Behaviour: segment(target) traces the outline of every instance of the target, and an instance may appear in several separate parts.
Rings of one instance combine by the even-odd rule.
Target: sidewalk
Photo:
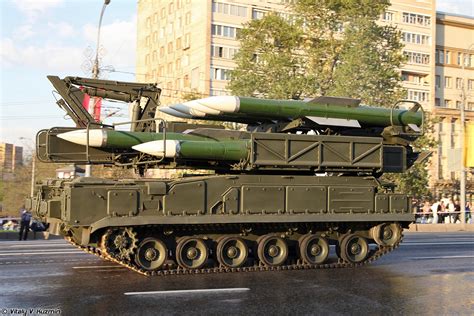
[[[411,224],[409,227],[408,231],[411,232],[452,232],[463,231],[474,232],[474,224],[465,224],[464,227],[460,224]]]

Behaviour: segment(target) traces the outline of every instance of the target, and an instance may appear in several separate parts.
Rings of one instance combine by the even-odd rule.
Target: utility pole
[[[92,79],[98,79],[100,70],[99,63],[99,56],[100,38],[101,26],[104,13],[107,5],[110,4],[110,0],[105,0],[100,14],[97,35],[96,49],[94,63],[92,69]],[[99,100],[100,99],[96,97],[91,98],[92,106],[90,101],[89,106],[89,113],[94,117],[96,112],[96,108]],[[85,165],[85,176],[90,178],[92,171],[92,165]]]
[[[461,212],[460,217],[462,226],[464,227],[466,223],[465,211],[466,203],[466,177],[465,162],[464,160],[466,148],[465,147],[465,109],[467,97],[466,89],[466,85],[468,78],[465,72],[465,66],[466,60],[470,61],[470,52],[474,46],[473,42],[468,48],[466,53],[463,55],[462,62],[463,83],[462,84],[462,102],[460,110],[461,136],[461,155],[460,194],[460,206]],[[467,54],[467,59],[465,58]]]

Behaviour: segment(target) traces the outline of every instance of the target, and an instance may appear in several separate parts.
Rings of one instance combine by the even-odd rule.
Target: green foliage
[[[386,106],[399,99],[402,92],[398,68],[404,60],[401,50],[400,34],[394,27],[377,25],[377,21],[380,15],[389,5],[389,1],[346,1],[324,0],[298,0],[290,7],[294,18],[286,19],[276,14],[270,14],[261,19],[249,22],[239,34],[241,48],[234,58],[238,67],[233,71],[229,87],[234,94],[246,96],[260,96],[268,98],[286,98],[299,99],[321,95],[342,96],[360,98],[367,104]]]

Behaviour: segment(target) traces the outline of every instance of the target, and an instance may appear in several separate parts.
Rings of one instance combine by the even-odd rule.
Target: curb
[[[469,232],[474,232],[474,224],[464,224],[466,225],[458,224],[410,224],[410,225],[407,231],[410,232],[462,232],[460,231]]]

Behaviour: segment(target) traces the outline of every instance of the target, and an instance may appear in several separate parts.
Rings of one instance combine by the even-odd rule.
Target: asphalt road
[[[406,235],[400,248],[369,266],[343,269],[288,271],[237,273],[225,274],[154,277],[145,277],[75,249],[62,240],[10,241],[0,241],[0,315],[40,314],[46,312],[50,315],[158,315],[253,315],[257,314],[274,315],[399,315],[474,315],[474,235],[470,233],[411,233]]]

